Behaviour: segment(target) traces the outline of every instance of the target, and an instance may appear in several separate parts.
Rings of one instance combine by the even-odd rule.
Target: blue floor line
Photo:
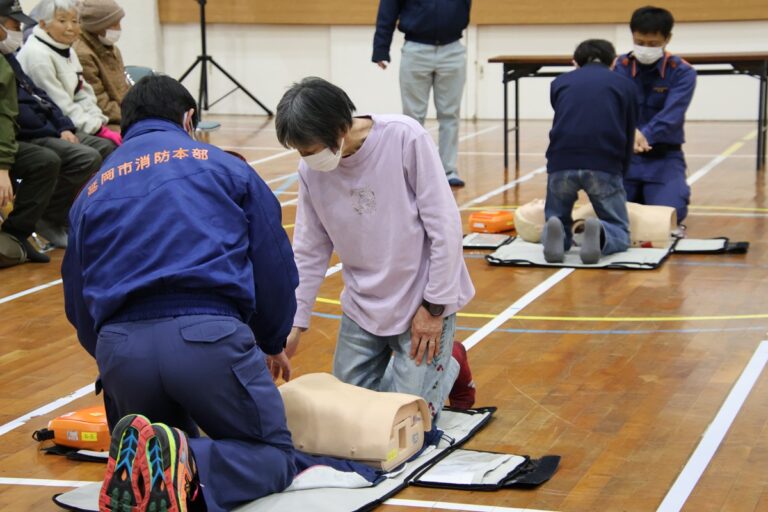
[[[586,334],[593,335],[597,334],[612,335],[627,335],[650,334],[666,333],[687,334],[709,333],[732,332],[755,331],[767,331],[768,327],[764,326],[745,326],[741,327],[719,328],[666,329],[642,330],[578,330],[556,329],[513,329],[509,328],[497,329],[493,332],[513,333],[518,334]],[[313,312],[312,315],[317,317],[340,320],[342,315]],[[462,331],[477,331],[481,328],[457,326],[456,329]]]

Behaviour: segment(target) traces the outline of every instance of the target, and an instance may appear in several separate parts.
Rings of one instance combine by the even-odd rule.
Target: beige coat
[[[121,120],[120,105],[129,88],[124,72],[124,65],[120,51],[116,46],[108,46],[101,43],[96,35],[82,31],[80,38],[74,43],[73,47],[77,54],[82,66],[84,79],[93,87],[99,108],[109,119],[109,123],[119,125]]]

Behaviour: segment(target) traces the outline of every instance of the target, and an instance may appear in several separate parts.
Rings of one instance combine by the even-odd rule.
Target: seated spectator
[[[43,160],[58,171],[58,176],[53,178],[56,184],[50,202],[35,226],[36,232],[58,247],[67,248],[67,220],[69,209],[76,194],[101,165],[102,159],[97,147],[109,142],[87,134],[81,134],[81,139],[74,135],[75,127],[43,90],[37,87],[23,71],[14,54],[22,40],[19,21],[9,16],[6,5],[13,6],[10,0],[0,2],[0,27],[10,35],[0,42],[0,51],[15,73],[18,104],[17,130],[16,139],[44,147]]]
[[[120,50],[115,45],[121,34],[121,20],[125,14],[122,8],[113,0],[83,0],[80,5],[80,21],[82,30],[79,38],[73,45],[83,68],[83,77],[94,90],[99,108],[108,118],[108,124],[121,125],[120,105],[129,88],[125,75],[124,65]]]
[[[18,59],[23,69],[36,85],[45,90],[50,97],[73,122],[77,129],[76,135],[88,134],[103,138],[106,142],[98,148],[104,158],[121,143],[120,135],[106,126],[108,119],[99,109],[93,89],[82,77],[82,68],[76,53],[70,48],[80,35],[78,4],[77,0],[41,0],[39,24],[33,29],[33,35],[19,52]]]
[[[44,148],[16,140],[16,118],[18,111],[16,88],[13,69],[5,59],[0,59],[0,209],[5,209],[12,200],[14,207],[2,223],[0,236],[4,249],[10,243],[16,243],[22,247],[24,256],[28,261],[43,263],[51,261],[48,255],[39,252],[29,243],[28,238],[34,230],[36,224],[47,207],[56,184],[56,169],[54,163],[46,159],[46,152]],[[23,22],[27,21],[18,3],[11,0],[0,0],[0,20],[14,19]],[[17,48],[22,35],[17,31],[8,30],[0,25],[0,48],[7,49]],[[14,263],[6,260],[4,252],[0,258],[5,266]]]

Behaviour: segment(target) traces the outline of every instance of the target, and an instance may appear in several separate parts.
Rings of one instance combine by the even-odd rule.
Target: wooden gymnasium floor
[[[657,271],[560,270],[489,267],[478,253],[465,256],[478,293],[459,319],[458,338],[479,340],[469,353],[478,391],[476,404],[498,406],[495,420],[468,445],[473,448],[534,455],[560,454],[563,463],[552,481],[535,490],[477,493],[410,488],[380,509],[386,512],[437,509],[468,510],[655,511],[669,493],[689,511],[768,511],[768,378],[763,370],[768,326],[768,257],[765,237],[768,221],[764,176],[754,171],[755,123],[690,123],[686,148],[690,174],[696,176],[691,214],[687,221],[689,236],[700,238],[723,236],[752,242],[747,256],[673,256]],[[100,403],[98,398],[83,391],[96,377],[96,365],[79,346],[63,312],[62,287],[56,282],[63,251],[56,250],[51,265],[26,264],[0,273],[0,510],[56,510],[49,497],[80,482],[100,480],[103,466],[43,455],[29,435],[59,413]],[[465,221],[472,208],[518,205],[544,196],[546,176],[542,171],[549,122],[524,122],[522,170],[505,178],[501,165],[502,129],[499,120],[462,124],[459,164],[468,186],[454,192]],[[280,197],[289,235],[295,216],[297,154],[278,146],[271,120],[255,117],[222,117],[223,126],[210,140],[243,153]],[[323,284],[313,324],[293,362],[295,375],[330,370],[340,311],[336,303],[343,283],[338,272]],[[480,329],[512,305],[524,306],[518,315],[491,331]],[[703,472],[696,485],[674,484],[682,471],[688,480]],[[40,416],[29,419],[29,413],[63,398],[65,403],[47,408]],[[12,295],[47,284],[47,288],[16,298]],[[77,399],[65,398],[81,389]],[[427,125],[436,134],[435,121]]]

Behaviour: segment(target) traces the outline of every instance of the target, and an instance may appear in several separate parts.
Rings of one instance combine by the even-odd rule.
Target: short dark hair
[[[666,38],[670,37],[674,23],[674,18],[670,11],[662,8],[651,6],[647,6],[636,9],[631,17],[630,28],[632,33],[650,34],[659,33]]]
[[[612,43],[606,40],[598,39],[590,39],[584,41],[578,45],[574,53],[574,59],[580,68],[581,67],[592,62],[599,62],[607,66],[611,66],[616,56],[616,52]]]
[[[276,109],[275,123],[278,141],[285,147],[304,147],[321,143],[335,152],[338,148],[338,137],[352,126],[352,115],[356,108],[346,93],[336,85],[317,77],[307,77],[291,86],[281,99]]]
[[[153,74],[144,77],[132,86],[124,98],[121,105],[121,130],[123,134],[135,123],[148,118],[155,118],[167,120],[180,125],[185,112],[192,108],[196,109],[192,125],[196,126],[199,115],[196,102],[187,89],[176,80],[166,75]]]

